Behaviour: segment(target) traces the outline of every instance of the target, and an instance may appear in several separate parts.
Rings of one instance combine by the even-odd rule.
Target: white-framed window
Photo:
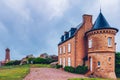
[[[60,54],[62,54],[62,48],[61,47],[59,48]]]
[[[67,66],[65,65],[66,63],[65,64],[66,61],[64,57],[63,60],[63,67]]]
[[[62,65],[62,58],[60,58],[60,65]]]
[[[68,47],[68,52],[71,52],[71,44],[69,42]]]
[[[65,46],[63,46],[63,53],[65,53]]]
[[[72,58],[68,57],[68,66],[71,66],[71,59]]]
[[[112,38],[110,37],[108,37],[108,47],[111,47],[112,45]]]
[[[71,31],[69,31],[69,37],[71,37]]]
[[[66,37],[64,34],[64,41],[66,40],[65,36]]]
[[[92,48],[92,40],[91,38],[88,42],[88,47],[91,48]]]
[[[99,60],[97,64],[99,68],[101,64],[100,65],[100,61]]]

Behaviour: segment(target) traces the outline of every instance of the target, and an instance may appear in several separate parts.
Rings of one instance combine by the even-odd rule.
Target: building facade
[[[63,65],[63,67],[67,66],[71,66],[76,67],[80,65],[84,65],[88,66],[89,69],[89,73],[99,77],[108,78],[116,78],[115,71],[114,73],[115,67],[115,53],[116,49],[115,36],[118,31],[118,29],[111,27],[110,26],[101,12],[100,11],[99,15],[96,20],[94,24],[92,24],[92,16],[90,15],[83,15],[83,22],[80,24],[75,28],[71,28],[70,31],[63,33],[65,34],[61,36],[61,40],[59,44],[58,45],[58,60],[60,65]]]

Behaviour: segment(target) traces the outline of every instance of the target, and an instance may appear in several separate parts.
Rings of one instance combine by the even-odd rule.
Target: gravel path
[[[32,68],[31,67],[30,72],[24,79],[25,80],[66,80],[70,78],[84,78],[84,75],[74,74],[63,71],[58,69],[50,68]]]

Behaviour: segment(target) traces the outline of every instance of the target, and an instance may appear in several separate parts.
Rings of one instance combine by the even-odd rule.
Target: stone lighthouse
[[[111,27],[107,21],[106,20],[102,13],[100,11],[99,15],[96,20],[91,30],[86,33],[86,34],[88,41],[88,64],[89,62],[88,66],[90,70],[90,72],[94,75],[98,77],[109,78],[116,79],[115,70],[115,55],[116,49],[115,36],[118,31],[118,29]]]
[[[8,48],[4,51],[6,51],[5,60],[6,63],[10,61],[10,49]]]

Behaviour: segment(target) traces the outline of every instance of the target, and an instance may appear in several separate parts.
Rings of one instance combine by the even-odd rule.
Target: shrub
[[[85,66],[79,66],[75,68],[75,73],[80,74],[85,74],[88,70],[89,69]]]
[[[19,60],[15,60],[14,61],[10,61],[4,65],[7,65],[5,66],[14,65],[19,65],[21,61]]]
[[[33,61],[34,64],[48,64],[47,60],[43,58],[35,58]]]
[[[56,65],[56,67],[57,69],[62,68],[62,65]]]
[[[65,66],[64,69],[65,71],[73,73],[75,72],[75,68],[74,68],[71,66]]]

